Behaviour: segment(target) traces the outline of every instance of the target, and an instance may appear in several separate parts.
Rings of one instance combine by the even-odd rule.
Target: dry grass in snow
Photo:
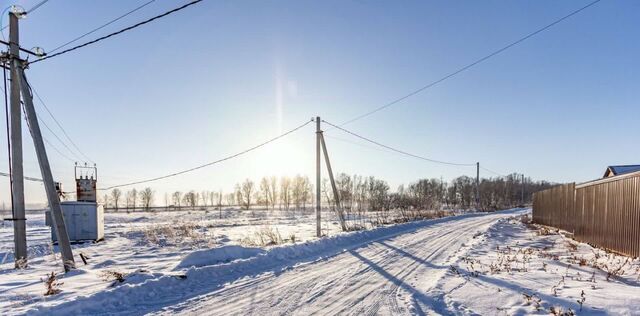
[[[531,224],[527,215],[498,221],[473,247],[467,247],[465,256],[450,268],[449,275],[440,282],[438,289],[449,305],[457,309],[485,315],[492,314],[516,315],[539,314],[567,315],[582,314],[624,314],[631,315],[640,313],[640,261],[592,247],[572,240],[554,229]]]

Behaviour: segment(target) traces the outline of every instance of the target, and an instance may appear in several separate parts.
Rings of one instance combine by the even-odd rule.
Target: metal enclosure
[[[62,210],[65,224],[67,229],[70,241],[98,241],[104,239],[104,213],[103,206],[94,202],[87,202],[68,201],[60,203]],[[46,211],[46,224],[51,226],[52,224],[50,211]],[[52,228],[52,241],[57,242],[57,236]]]

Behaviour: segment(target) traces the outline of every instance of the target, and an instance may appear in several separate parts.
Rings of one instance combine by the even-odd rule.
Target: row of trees
[[[476,179],[464,175],[447,182],[440,179],[421,179],[407,185],[401,185],[392,193],[387,182],[376,178],[341,173],[336,176],[336,186],[344,212],[361,214],[368,211],[378,212],[393,209],[439,210],[444,209],[468,209],[476,207]],[[213,191],[196,191],[165,193],[164,202],[166,207],[183,208],[237,206],[247,209],[254,205],[263,206],[268,209],[295,210],[304,210],[309,205],[314,203],[314,189],[308,177],[299,175],[294,177],[264,177],[257,183],[249,179],[237,184],[233,192]],[[517,174],[512,174],[506,177],[494,178],[482,178],[479,184],[479,209],[484,210],[496,210],[530,203],[534,192],[550,187],[551,183],[544,181],[534,181]],[[140,208],[149,209],[154,203],[154,191],[148,187],[140,191],[133,189],[125,192],[115,189],[104,197],[103,203],[112,208]],[[321,188],[323,203],[334,204],[333,191],[329,183],[325,178]]]
[[[102,203],[107,207],[114,207],[116,210],[120,208],[131,209],[142,208],[148,210],[154,205],[155,191],[148,187],[147,187],[142,190],[132,189],[123,193],[120,189],[116,188],[103,196]]]
[[[430,210],[449,209],[468,209],[476,207],[476,179],[466,176],[462,176],[454,179],[450,182],[446,182],[441,179],[421,179],[408,185],[400,185],[395,192],[391,192],[387,182],[373,177],[352,176],[342,173],[336,177],[336,184],[343,208],[354,212],[369,211],[379,211],[394,208],[409,208]],[[551,187],[551,183],[544,181],[536,181],[513,174],[505,177],[495,178],[482,178],[479,184],[479,209],[484,210],[491,210],[502,209],[531,203],[533,193]],[[332,191],[327,189],[328,185],[326,180],[323,186],[326,200],[333,201]]]

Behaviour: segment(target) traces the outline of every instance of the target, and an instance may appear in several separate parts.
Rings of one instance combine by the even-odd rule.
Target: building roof
[[[608,166],[603,177],[607,177],[619,175],[633,172],[640,171],[640,165],[619,165],[615,166]]]

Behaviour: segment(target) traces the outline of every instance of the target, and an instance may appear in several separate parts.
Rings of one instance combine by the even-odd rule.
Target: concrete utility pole
[[[346,223],[344,218],[344,214],[341,207],[339,194],[337,188],[335,184],[334,178],[327,150],[325,141],[322,132],[321,135],[321,143],[324,154],[325,161],[331,184],[333,192],[335,202],[336,206],[336,210],[338,215],[342,230],[347,231]]]
[[[22,160],[21,117],[21,110],[20,97],[22,92],[26,117],[33,140],[54,224],[65,270],[68,271],[75,267],[75,263],[60,204],[59,198],[57,194],[34,106],[30,88],[24,74],[23,61],[19,56],[18,16],[16,12],[9,12],[10,24],[10,44],[9,51],[11,78],[11,123],[12,183],[12,190],[14,205],[14,230],[16,267],[24,266],[27,260],[23,173]]]
[[[10,99],[11,157],[12,180],[11,184],[13,204],[13,209],[12,218],[14,230],[14,249],[15,267],[20,268],[26,266],[27,255],[26,234],[24,188],[23,160],[21,121],[20,84],[20,77],[18,69],[20,69],[19,50],[19,41],[18,18],[13,12],[9,12],[9,27],[10,25],[9,37],[10,79]]]
[[[316,223],[317,221],[316,233],[317,237],[321,237],[322,233],[321,232],[321,158],[320,154],[321,148],[321,140],[322,134],[320,123],[321,125],[321,121],[319,115],[316,118]]]
[[[479,163],[478,161],[476,164],[477,169],[476,178],[476,210],[479,210],[480,208],[480,200],[479,181],[479,172],[480,168]]]
[[[51,216],[61,252],[65,271],[69,271],[75,267],[75,263],[62,211],[58,194],[55,188],[55,184],[52,174],[38,121],[33,103],[33,99],[23,70],[21,67],[18,71],[22,80],[21,87],[26,115],[32,136],[36,152],[51,213]]]
[[[522,180],[521,193],[521,204],[524,205],[524,200],[525,184],[525,178],[524,174],[520,175],[522,176]]]

